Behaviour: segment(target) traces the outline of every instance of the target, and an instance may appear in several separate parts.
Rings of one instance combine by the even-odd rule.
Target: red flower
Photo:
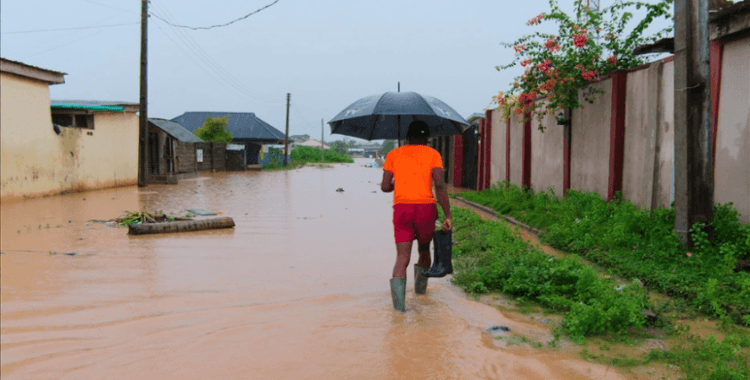
[[[574,41],[575,46],[581,48],[585,45],[588,39],[587,35],[584,33],[580,34],[575,34],[573,35]]]
[[[525,50],[526,46],[524,45],[516,45],[515,44],[514,49],[517,55],[518,54],[519,54]]]
[[[591,80],[595,77],[596,73],[592,71],[588,71],[581,74],[582,78],[587,81],[590,80]]]
[[[613,55],[608,58],[607,61],[614,66],[617,66],[617,60],[615,56]]]

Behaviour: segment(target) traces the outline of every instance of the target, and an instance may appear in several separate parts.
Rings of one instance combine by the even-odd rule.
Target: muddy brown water
[[[392,310],[388,284],[395,257],[391,220],[392,195],[379,192],[381,170],[361,167],[368,160],[359,160],[353,165],[337,165],[332,169],[306,168],[283,172],[212,173],[174,185],[152,185],[144,189],[132,187],[73,194],[2,204],[1,215],[2,254],[0,258],[2,315],[0,373],[3,379],[335,379],[624,379],[611,368],[587,362],[571,351],[500,345],[488,328],[499,324],[542,342],[551,338],[548,330],[502,314],[499,309],[470,300],[449,282],[449,277],[430,281],[427,294],[415,297],[410,264],[405,314]],[[180,215],[190,208],[208,209],[235,218],[236,228],[228,230],[128,237],[126,229],[87,221],[114,218],[129,210],[159,210]]]

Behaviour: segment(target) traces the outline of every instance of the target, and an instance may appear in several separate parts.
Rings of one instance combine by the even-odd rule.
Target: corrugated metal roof
[[[234,140],[242,140],[260,142],[275,142],[285,138],[285,134],[278,130],[259,118],[254,113],[242,112],[187,112],[171,120],[176,122],[187,129],[193,132],[202,126],[207,116],[216,117],[228,116],[228,120],[229,124],[227,128],[233,135]]]
[[[198,142],[204,142],[191,132],[183,127],[177,123],[173,121],[159,118],[149,118],[148,121],[180,141],[185,142],[193,143]]]
[[[131,108],[138,106],[138,103],[134,103],[118,101],[109,101],[87,100],[61,100],[53,99],[51,102],[51,107],[54,108],[79,109],[105,111],[123,111],[125,107]]]
[[[465,120],[470,121],[474,119],[483,119],[486,117],[485,114],[481,113],[473,113]]]
[[[51,106],[53,108],[79,109],[89,110],[108,111],[122,111],[124,108],[121,106],[114,106],[94,105],[72,104],[68,104],[52,103]]]

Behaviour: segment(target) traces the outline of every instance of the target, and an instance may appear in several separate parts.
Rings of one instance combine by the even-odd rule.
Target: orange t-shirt
[[[387,155],[383,169],[393,173],[395,182],[394,197],[394,204],[424,204],[435,203],[432,188],[432,180],[431,173],[434,168],[443,168],[442,159],[438,151],[425,145],[406,145],[391,151]]]

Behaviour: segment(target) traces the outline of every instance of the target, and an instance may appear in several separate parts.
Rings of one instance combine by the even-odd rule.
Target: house
[[[159,118],[149,118],[149,139],[148,166],[149,182],[176,183],[178,179],[195,177],[200,171],[216,170],[225,171],[226,144],[220,143],[205,142],[183,127],[173,121]]]
[[[324,145],[321,141],[317,140],[309,139],[303,142],[296,142],[295,146],[308,146],[318,148],[320,148],[322,144],[325,150],[326,149],[330,149],[330,146],[326,145]]]
[[[171,120],[190,131],[194,132],[203,125],[207,116],[214,117],[221,117],[226,116],[229,124],[227,128],[233,135],[233,144],[244,145],[244,165],[256,165],[260,163],[260,154],[263,144],[267,144],[282,143],[285,138],[285,134],[259,118],[254,113],[246,112],[187,112]]]
[[[0,122],[2,126],[1,155],[1,200],[6,201],[92,189],[96,189],[137,184],[138,134],[137,104],[122,102],[62,101],[50,101],[49,85],[64,84],[64,73],[32,66],[19,62],[0,58],[0,85],[2,92],[0,99]]]

